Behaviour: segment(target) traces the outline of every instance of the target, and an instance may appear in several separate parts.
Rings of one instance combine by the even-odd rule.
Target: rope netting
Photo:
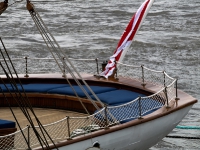
[[[55,62],[53,58],[35,58],[23,57],[25,58],[20,58],[12,59],[13,63],[14,61],[14,66],[18,72],[18,74],[25,74],[27,70],[28,75],[29,74],[48,73],[55,73],[60,72],[59,69],[59,68],[56,64],[55,66]],[[98,59],[77,59],[69,58],[70,61],[76,66],[77,66],[77,71],[81,72],[82,73],[99,74],[98,61]],[[68,73],[64,66],[62,66],[64,72],[67,73]],[[0,73],[3,74],[3,71],[0,67]],[[4,64],[4,62],[1,63]],[[94,65],[95,64],[97,65]]]
[[[133,79],[143,83],[144,84],[151,83],[151,84],[159,86],[164,87],[172,83],[175,79],[170,77],[165,71],[158,71],[150,69],[144,66],[139,66],[129,65],[121,63],[118,63],[117,72],[118,77],[124,77]]]
[[[117,106],[111,106],[105,107],[100,110],[92,115],[85,117],[67,117],[59,121],[44,126],[45,129],[51,137],[55,143],[61,141],[76,137],[84,134],[88,134],[94,131],[118,124],[130,121],[131,120],[140,118],[162,107],[163,106],[167,106],[167,101],[170,101],[174,99],[176,95],[175,94],[173,86],[174,86],[174,83],[167,87],[167,96],[166,98],[165,87],[156,93],[150,96],[144,97],[139,97],[135,99],[128,103]],[[4,136],[0,136],[0,149],[23,149],[27,147],[27,144],[23,137],[21,132],[18,131],[12,134]],[[30,147],[33,148],[40,146],[40,145],[33,130],[30,126],[28,126],[22,130],[26,138],[28,139]],[[44,135],[48,142],[51,143],[50,139],[48,137],[44,132]],[[43,135],[40,130],[38,130],[39,134]],[[6,143],[6,148],[4,147]]]
[[[14,133],[4,136],[0,136],[0,149],[6,150],[15,149],[22,149],[26,148],[24,149],[28,148],[27,144],[22,134],[22,132],[23,132],[26,138],[28,138],[28,134],[27,130],[28,132],[27,128],[29,128],[27,127],[23,129],[22,130],[22,131],[18,131]]]
[[[150,69],[144,66],[137,66],[118,63],[117,72],[117,76],[119,77],[123,77],[133,79],[139,82],[142,82],[142,84],[146,84],[151,83],[151,84],[163,87],[170,85],[175,79],[171,77],[164,71],[158,71]],[[23,74],[28,73],[26,74],[47,73],[55,73],[59,71],[59,69],[55,64],[55,62],[53,58],[35,58],[23,57],[25,58],[20,58],[12,59],[12,61],[17,63],[14,63],[15,67],[18,72],[18,74]],[[92,74],[98,75],[102,71],[98,59],[79,59],[69,58],[70,61],[75,65],[78,72]],[[0,72],[2,75],[3,71],[0,67]],[[63,65],[63,69],[65,73],[67,73],[64,67]],[[64,57],[63,60],[65,59]]]
[[[128,64],[117,63],[121,65],[117,65],[117,76],[120,77],[124,77],[129,79],[133,79],[139,82],[142,82],[142,71],[141,66],[127,65]]]
[[[115,106],[108,106],[101,109],[92,115],[85,117],[67,117],[59,121],[44,126],[45,129],[55,143],[72,138],[85,134],[88,134],[94,131],[111,126],[122,123],[127,122],[131,120],[141,118],[146,115],[162,107],[168,105],[170,101],[175,99],[177,95],[175,86],[176,84],[176,80],[168,76],[165,72],[161,71],[155,71],[147,68],[143,66],[134,66],[120,64],[120,70],[118,67],[118,76],[122,76],[121,72],[123,72],[123,78],[125,73],[127,74],[124,76],[130,76],[127,78],[133,78],[137,80],[142,83],[148,84],[149,83],[160,86],[160,91],[152,95],[144,97],[139,97],[127,103],[121,105]],[[29,147],[34,148],[40,146],[40,144],[31,126],[28,126],[22,130],[27,140],[26,142],[20,130],[18,132],[4,136],[0,136],[0,149],[14,149],[18,150],[23,149],[28,149],[27,142],[28,140]],[[80,59],[82,60],[72,59],[73,63],[75,63],[77,67],[83,68],[84,73],[89,67],[91,70],[97,70],[93,68],[100,68],[95,67],[94,62],[96,62],[96,59],[90,60]],[[35,127],[38,131],[38,133],[45,137],[50,144],[52,142],[45,133],[41,133],[39,127]],[[52,59],[42,59],[48,62]],[[29,60],[39,62],[38,59]],[[89,66],[83,64],[89,64],[94,64]],[[89,70],[88,73],[92,73]]]
[[[175,80],[167,75],[164,71],[155,71],[147,68],[143,66],[138,67],[121,64],[118,70],[118,75],[120,76],[125,73],[129,78],[137,80],[143,84],[147,84],[150,83],[156,85],[161,85],[162,89],[158,92],[150,96],[144,97],[139,97],[135,99],[128,103],[117,106],[111,106],[105,107],[100,110],[92,115],[85,117],[67,117],[59,121],[43,126],[46,132],[42,132],[41,127],[34,127],[28,126],[20,131],[4,136],[0,136],[0,149],[29,149],[29,146],[31,149],[42,145],[38,141],[38,134],[45,139],[50,143],[57,142],[68,139],[85,134],[88,134],[94,131],[111,126],[122,123],[127,122],[134,119],[140,118],[163,106],[167,104],[168,105],[169,101],[175,98],[176,94],[174,86],[175,84]],[[25,60],[24,67],[21,66],[22,63],[14,63],[18,66],[14,67],[20,72],[31,73],[38,73],[38,68],[54,68],[55,71],[50,70],[49,72],[58,72],[62,71],[63,74],[70,73],[73,78],[76,79],[78,85],[80,84],[74,73],[75,71],[81,80],[83,78],[79,76],[79,72],[94,74],[99,75],[99,69],[97,59],[92,60],[86,59],[69,59],[60,47],[44,23],[40,16],[34,8],[33,5],[28,5],[33,7],[29,11],[49,50],[56,61],[58,68],[55,68],[54,63],[49,63],[50,58],[46,63],[41,63],[41,60],[37,59],[30,59],[26,57]],[[38,62],[39,66],[32,62],[30,63],[27,61],[30,60]],[[96,62],[96,68],[95,70],[93,63]],[[29,63],[32,66],[29,72]],[[88,86],[84,80],[81,81]],[[46,70],[41,70],[41,72],[46,72]],[[66,60],[62,57],[65,56]],[[34,69],[35,65],[37,69]]]
[[[99,74],[99,70],[98,59],[74,59],[70,58],[70,61],[76,66],[78,66],[77,71],[84,73],[87,73],[97,75]],[[96,62],[96,66],[94,65]]]

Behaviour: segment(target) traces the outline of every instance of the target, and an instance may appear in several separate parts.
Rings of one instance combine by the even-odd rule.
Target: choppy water
[[[200,100],[200,61],[199,57],[200,49],[199,35],[200,31],[200,21],[199,16],[200,0],[155,0],[153,5],[134,41],[124,62],[129,64],[142,65],[157,70],[165,70],[169,75],[179,78],[179,88]],[[57,1],[49,0],[45,1],[33,1],[43,19],[57,40],[61,47],[65,50],[69,57],[78,58],[98,58],[102,60],[108,59],[115,49],[119,39],[131,17],[144,0],[108,0],[110,1],[100,0],[96,1],[90,0],[61,0]],[[50,56],[42,40],[25,6],[27,2],[23,1],[8,8],[5,13],[0,16],[0,34],[3,39],[8,50],[12,57],[26,56],[35,57],[46,57]],[[165,138],[150,150],[171,149],[199,149],[199,140],[181,139],[175,139]],[[200,116],[199,114],[200,106],[197,102],[189,113],[180,124],[190,126],[200,126]],[[196,130],[192,130],[174,129],[170,135],[186,136],[195,137],[200,137],[200,131]],[[15,1],[11,0],[10,4]]]

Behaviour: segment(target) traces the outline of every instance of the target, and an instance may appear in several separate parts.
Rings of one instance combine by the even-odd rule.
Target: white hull
[[[92,144],[96,141],[100,142],[100,146],[101,150],[143,150],[147,149],[151,147],[157,143],[173,130],[179,123],[187,114],[190,109],[191,109],[192,105],[189,106],[174,112],[162,117],[134,126],[127,128],[101,136],[97,137],[87,140],[72,144],[63,147],[59,147],[59,150],[86,150],[87,148],[92,147]]]

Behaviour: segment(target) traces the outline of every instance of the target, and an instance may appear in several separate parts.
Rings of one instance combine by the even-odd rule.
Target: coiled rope
[[[191,129],[200,130],[200,127],[196,126],[176,126],[177,129],[188,129],[186,130]],[[193,137],[179,136],[173,136],[167,135],[166,138],[177,138],[190,139],[200,139],[200,137]]]

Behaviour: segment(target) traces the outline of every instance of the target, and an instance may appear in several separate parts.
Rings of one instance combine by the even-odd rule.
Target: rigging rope
[[[8,104],[8,106],[17,124],[20,130],[21,131],[22,131],[22,127],[20,125],[14,112],[13,111],[13,110],[9,102],[2,89],[3,88],[0,88],[1,92],[2,93],[4,98]],[[21,132],[23,137],[24,137],[26,143],[29,149],[30,149],[30,147],[28,143],[28,141],[25,136],[23,132]],[[0,78],[5,87],[7,88],[5,83],[3,82],[2,78]],[[1,61],[0,63],[1,65]]]
[[[77,84],[81,89],[89,100],[90,100],[97,110],[99,110],[99,108],[95,102],[91,99],[91,97],[79,81],[76,76],[76,75],[72,72],[74,71],[77,75],[88,89],[94,96],[96,99],[102,106],[103,107],[104,105],[99,99],[96,95],[92,90],[81,76],[73,65],[70,61],[67,56],[60,47],[53,36],[49,31],[42,19],[36,10],[33,4],[28,0],[27,1],[27,8],[29,11],[31,15],[32,19],[33,19],[45,42],[51,53],[55,59],[62,73],[66,75],[58,61],[53,53],[55,53],[58,57],[60,61],[61,61],[63,65],[68,71],[73,78]],[[63,58],[65,58],[67,62],[67,63],[65,62]]]
[[[200,130],[200,127],[198,126],[176,126],[177,129],[187,129],[187,130],[191,129]],[[200,137],[194,137],[180,136],[175,136],[167,135],[166,138],[178,138],[191,139],[200,139]]]
[[[54,48],[54,46],[52,42],[49,38],[42,26],[37,18],[36,18],[30,13],[39,31],[42,36],[42,37],[50,51],[50,52],[52,55],[54,59],[58,65],[61,70],[62,70],[62,69],[59,63],[58,64],[58,60],[57,60],[55,55],[54,55],[47,42],[45,39],[45,36],[49,41],[50,45]],[[76,92],[70,82],[67,78],[65,78],[69,84],[76,96],[83,107],[87,114],[89,114],[88,110],[86,108],[78,96],[77,92]],[[30,11],[32,11],[31,9]],[[63,73],[64,75],[64,72]]]
[[[4,85],[10,94],[13,100],[15,100],[18,105],[18,106],[21,110],[31,125],[32,127],[33,125],[33,124],[31,120],[30,116],[26,108],[26,106],[24,102],[25,102],[21,96],[21,95],[20,93],[20,97],[16,91],[18,90],[18,89],[16,85],[13,81],[14,81],[13,78],[10,78],[7,72],[3,66],[1,62],[1,66],[6,76],[9,81],[13,91],[14,91],[15,97],[13,95],[4,82]],[[42,144],[40,140],[41,139],[38,139],[40,143],[41,144]],[[25,137],[25,139],[27,143],[27,139]],[[4,94],[3,94],[4,96],[6,95]],[[37,137],[38,137],[38,136],[36,133]],[[21,131],[22,133],[22,130]]]
[[[55,53],[61,62],[64,67],[65,68],[66,68],[74,80],[86,96],[97,110],[101,110],[100,109],[96,103],[91,97],[83,86],[77,78],[78,76],[82,82],[87,88],[98,102],[100,103],[102,107],[106,107],[96,95],[90,87],[82,77],[71,62],[67,56],[61,48],[53,36],[50,32],[40,16],[36,10],[33,4],[28,0],[27,1],[27,10],[28,10],[38,29],[50,52],[54,58],[61,71],[65,76],[64,76],[67,81],[71,87],[80,102],[80,100],[73,87],[70,83],[66,75],[66,74],[61,67],[61,66],[58,62],[55,55],[53,54]],[[109,112],[108,112],[110,116],[115,122],[117,121],[113,115]],[[66,61],[65,62],[63,58],[65,58]],[[76,75],[72,72],[74,71],[76,74]],[[82,101],[81,104],[83,105]],[[83,108],[87,109],[84,107],[83,107]]]
[[[17,3],[19,3],[25,0],[16,1],[9,5],[8,4],[8,0],[3,1],[5,2],[0,2],[0,15],[9,7]]]
[[[181,129],[195,129],[200,130],[200,127],[198,126],[176,126],[176,128]]]
[[[177,138],[190,139],[200,139],[200,137],[191,137],[179,136],[166,136],[166,138]]]
[[[44,131],[46,134],[52,142],[55,145],[53,141],[47,132],[44,128],[35,114],[29,101],[27,96],[26,95],[25,90],[24,90],[20,80],[15,69],[11,60],[9,56],[2,40],[0,36],[0,40],[6,53],[6,57],[7,56],[9,61],[16,76],[19,82],[19,84],[22,89],[23,93],[25,96],[26,97],[22,96],[22,95],[18,87],[12,74],[11,69],[8,64],[4,55],[2,51],[1,50],[1,54],[8,70],[9,72],[9,74],[8,74],[6,70],[2,64],[1,62],[0,64],[8,80],[9,81],[13,91],[14,91],[15,97],[13,95],[5,84],[4,85],[7,89],[9,92],[11,96],[17,103],[19,107],[24,114],[33,129],[33,130],[37,137],[39,142],[43,149],[43,143],[46,147],[46,148],[50,149],[48,142],[44,134]],[[32,113],[34,116],[38,124],[40,130],[43,136],[43,139],[40,135],[36,129],[27,108],[29,108]],[[29,146],[28,143],[27,145]],[[9,75],[10,74],[10,77]]]

